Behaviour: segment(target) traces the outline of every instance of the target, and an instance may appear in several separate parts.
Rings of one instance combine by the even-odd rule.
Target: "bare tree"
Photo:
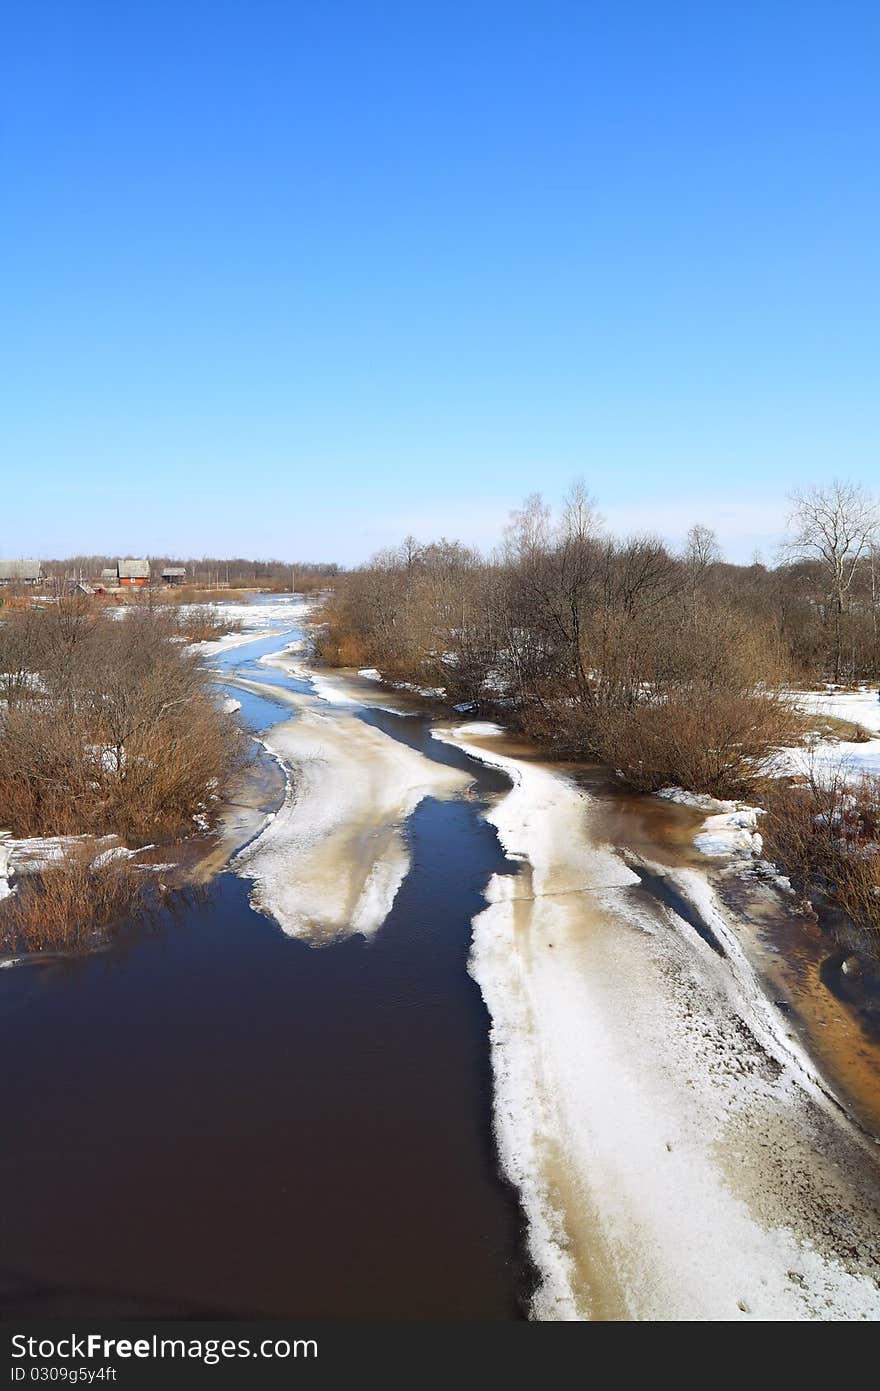
[[[878,592],[878,570],[880,570],[880,547],[876,538],[872,542],[870,549],[871,624],[872,628],[872,670],[875,677],[880,669],[880,630],[878,630],[878,603],[880,599]]]
[[[710,528],[699,523],[692,526],[688,532],[685,553],[685,562],[687,567],[693,619],[696,623],[699,594],[709,570],[722,559],[721,552],[715,532]]]
[[[828,613],[834,616],[833,670],[835,683],[840,679],[842,659],[842,623],[845,599],[850,589],[860,561],[868,554],[880,527],[880,512],[876,499],[861,485],[835,480],[828,489],[814,488],[793,494],[789,524],[794,534],[785,547],[790,557],[818,562],[825,580]]]

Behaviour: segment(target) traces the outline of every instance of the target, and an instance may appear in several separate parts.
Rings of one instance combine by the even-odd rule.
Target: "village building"
[[[17,584],[35,585],[41,583],[44,577],[41,562],[33,559],[20,559],[16,560],[0,560],[0,584],[4,585]]]
[[[93,597],[97,591],[95,586],[86,580],[80,575],[68,575],[65,580],[65,592],[69,594],[79,594],[88,597]]]
[[[127,558],[119,561],[118,566],[118,582],[123,587],[146,587],[150,581],[150,566],[148,559]]]
[[[103,568],[101,572],[101,584],[106,587],[116,587],[119,582],[118,563],[117,566]]]
[[[184,584],[186,578],[186,568],[182,566],[166,566],[161,573],[163,582],[168,585],[172,586]]]

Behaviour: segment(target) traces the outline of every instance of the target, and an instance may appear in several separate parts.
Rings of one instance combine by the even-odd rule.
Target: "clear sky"
[[[0,555],[85,552],[246,553],[355,561],[410,531],[490,544],[526,492],[557,498],[581,475],[615,527],[657,530],[675,540],[694,519],[714,525],[733,559],[771,552],[792,486],[843,475],[880,487],[880,7],[875,0],[694,0],[458,0],[6,0],[0,40]]]

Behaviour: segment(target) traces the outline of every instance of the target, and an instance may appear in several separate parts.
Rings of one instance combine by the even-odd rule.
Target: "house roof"
[[[150,568],[149,561],[145,559],[126,558],[119,561],[118,569],[119,577],[132,579],[141,578],[150,578]]]
[[[162,569],[162,576],[185,576],[186,572],[186,567],[180,566],[168,566]]]
[[[42,578],[42,567],[40,561],[32,559],[19,559],[17,560],[0,560],[0,580],[21,580],[34,581]]]
[[[106,567],[102,569],[101,574],[102,579],[107,580],[116,580],[118,573],[118,569],[117,565],[112,567]]]

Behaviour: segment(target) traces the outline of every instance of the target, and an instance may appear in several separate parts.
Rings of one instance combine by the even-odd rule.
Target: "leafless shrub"
[[[194,817],[206,814],[242,754],[242,738],[234,720],[220,710],[197,658],[169,640],[176,628],[167,611],[146,606],[133,608],[120,620],[73,605],[61,604],[39,617],[28,640],[25,664],[30,682],[26,696],[17,685],[13,699],[0,704],[0,803],[3,825],[17,835],[113,832],[135,841],[176,835],[192,827]]]
[[[241,631],[242,626],[240,621],[224,612],[223,608],[213,603],[206,603],[192,606],[178,611],[175,616],[175,630],[177,635],[192,643],[211,641],[230,633]]]
[[[597,723],[596,750],[637,791],[655,791],[672,784],[721,798],[746,796],[768,769],[780,745],[790,740],[794,719],[787,705],[780,699],[760,693],[731,692],[695,685],[662,700],[646,701],[633,711],[607,712]]]
[[[313,640],[315,654],[325,665],[333,667],[360,667],[366,665],[371,659],[372,654],[366,634],[358,632],[358,618],[352,610],[349,593],[345,590],[328,597],[315,616],[316,624]]]
[[[28,876],[21,881],[15,893],[0,904],[0,947],[7,952],[83,951],[95,945],[95,941],[110,934],[124,922],[145,913],[148,908],[150,886],[146,875],[124,859],[114,859],[97,866],[90,862],[90,851],[78,850],[46,867],[41,874]]]
[[[763,799],[767,811],[761,822],[766,854],[784,870],[805,897],[819,897],[843,910],[855,927],[869,935],[875,949],[880,948],[880,779],[873,777],[852,778],[844,764],[831,770],[825,769],[821,777],[812,772],[805,782],[778,781],[768,785]]]

